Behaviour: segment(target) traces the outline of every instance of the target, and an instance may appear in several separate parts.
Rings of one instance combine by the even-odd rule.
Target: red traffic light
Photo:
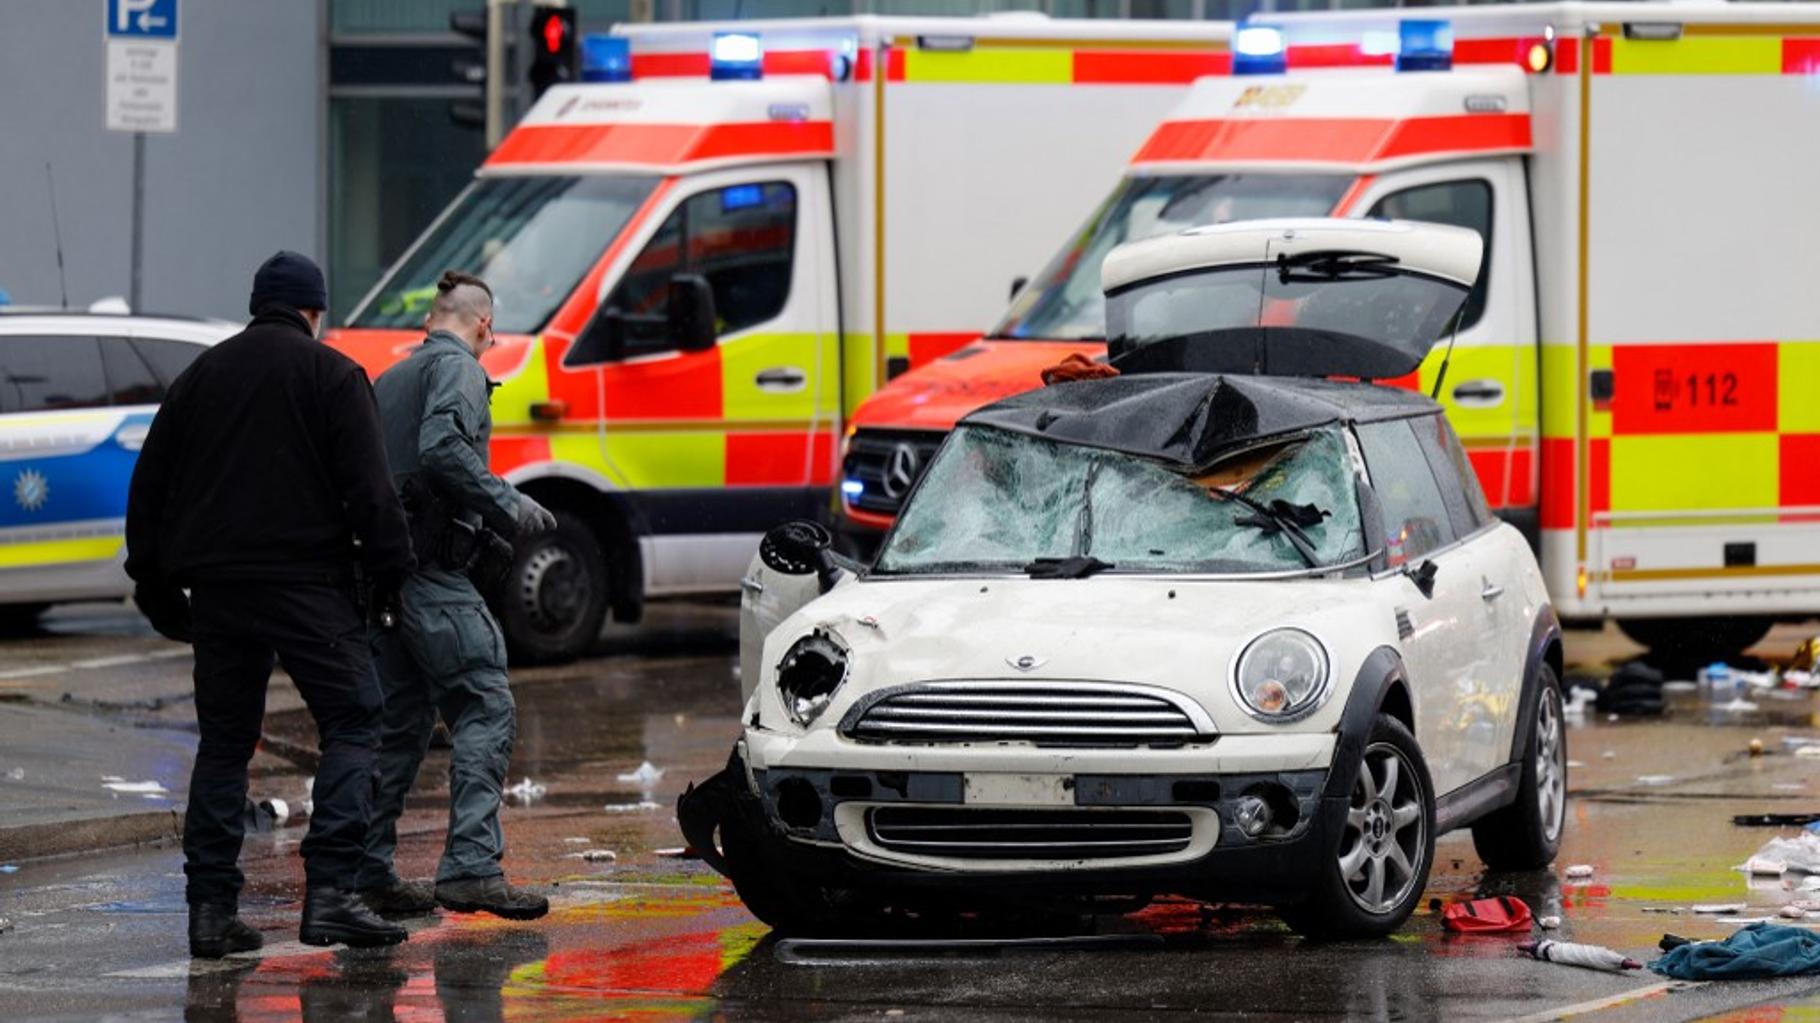
[[[540,33],[546,52],[553,55],[561,54],[568,31],[567,24],[562,16],[554,14],[546,14]]]

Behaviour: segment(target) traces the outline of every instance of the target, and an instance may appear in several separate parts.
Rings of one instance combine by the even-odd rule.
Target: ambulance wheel
[[[601,633],[609,597],[609,562],[597,538],[581,519],[565,511],[556,510],[557,528],[516,543],[514,563],[493,599],[513,662],[531,664],[570,661],[587,652]]]
[[[36,631],[39,619],[50,605],[44,603],[0,604],[0,635],[15,636],[28,634]]]
[[[1396,931],[1410,916],[1424,892],[1433,859],[1435,835],[1434,802],[1429,772],[1415,738],[1402,723],[1386,713],[1377,715],[1348,802],[1328,828],[1330,850],[1323,855],[1307,901],[1280,909],[1281,916],[1297,932],[1316,941],[1382,937]]]
[[[1554,860],[1564,833],[1567,783],[1566,736],[1560,691],[1552,668],[1544,664],[1539,670],[1537,699],[1523,759],[1516,801],[1472,824],[1472,836],[1475,849],[1488,868],[1507,870],[1528,870],[1544,868]]]
[[[1756,617],[1713,617],[1701,618],[1618,619],[1619,629],[1631,640],[1659,654],[1717,657],[1739,653],[1755,645],[1765,637],[1774,623],[1771,619]]]

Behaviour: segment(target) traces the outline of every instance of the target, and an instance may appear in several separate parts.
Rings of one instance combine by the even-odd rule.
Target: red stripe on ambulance
[[[826,121],[765,122],[704,125],[620,123],[565,125],[520,125],[488,158],[487,165],[576,163],[673,165],[703,160],[756,155],[832,155],[834,145],[832,124]]]
[[[1180,162],[1236,163],[1241,162],[1311,162],[1357,164],[1435,153],[1496,151],[1527,148],[1530,144],[1530,119],[1528,114],[1481,114],[1422,117],[1400,120],[1352,118],[1224,119],[1167,122],[1159,127],[1135,157],[1133,163]]]

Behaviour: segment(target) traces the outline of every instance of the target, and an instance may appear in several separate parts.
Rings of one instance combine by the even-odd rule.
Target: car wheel
[[[852,932],[862,916],[850,892],[804,880],[768,858],[757,838],[738,814],[730,814],[720,822],[720,842],[734,888],[750,913],[782,936],[833,936]]]
[[[1379,937],[1397,930],[1412,913],[1426,887],[1434,850],[1434,804],[1429,773],[1416,741],[1403,724],[1387,714],[1377,716],[1344,813],[1329,825],[1329,853],[1324,855],[1308,901],[1282,909],[1285,920],[1302,935],[1321,940]]]
[[[1524,870],[1546,867],[1557,855],[1565,824],[1567,780],[1566,738],[1559,685],[1551,668],[1543,665],[1537,681],[1540,689],[1534,706],[1531,733],[1523,754],[1521,779],[1515,802],[1473,824],[1472,833],[1475,848],[1486,865],[1495,869]]]
[[[43,603],[0,604],[0,635],[9,636],[27,635],[36,631],[40,617],[51,605]]]
[[[556,528],[516,543],[513,564],[491,599],[500,620],[513,660],[518,663],[548,663],[572,660],[586,652],[601,633],[610,593],[608,561],[595,535],[578,517],[563,511],[555,511]]]
[[[1659,654],[1680,655],[1701,658],[1730,656],[1750,648],[1762,640],[1774,624],[1771,619],[1755,617],[1716,617],[1709,618],[1618,619],[1619,629],[1631,640]]]

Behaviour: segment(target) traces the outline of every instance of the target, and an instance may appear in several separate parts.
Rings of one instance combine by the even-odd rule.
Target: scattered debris
[[[1685,945],[1696,943],[1695,940],[1670,933],[1665,933],[1659,941],[1658,946],[1661,950],[1666,952]]]
[[[1518,948],[1537,960],[1612,972],[1641,969],[1643,964],[1603,946],[1547,940],[1521,943]]]
[[[1805,928],[1754,922],[1721,941],[1688,943],[1671,949],[1648,966],[1652,971],[1673,978],[1693,981],[1755,979],[1820,973],[1820,936]]]
[[[1747,751],[1751,757],[1760,757],[1764,755],[1765,749],[1762,739],[1753,737],[1747,744]]]
[[[1732,823],[1737,826],[1766,827],[1803,827],[1816,822],[1820,822],[1820,813],[1766,813],[1758,814],[1735,815],[1732,819]]]
[[[5,864],[0,866],[0,874],[11,874],[17,872],[20,868],[14,864]]]
[[[10,919],[5,917],[0,917],[0,934],[4,934],[12,930],[14,925]]]
[[[534,782],[527,776],[519,783],[505,790],[505,794],[528,804],[547,795],[547,786]]]
[[[1784,782],[1780,783],[1772,783],[1771,789],[1781,791],[1801,791],[1805,790],[1805,784],[1800,782]]]
[[[1780,908],[1778,915],[1784,918],[1795,919],[1805,919],[1807,915],[1807,911],[1798,906],[1793,904],[1789,904]]]
[[[1569,879],[1583,879],[1592,877],[1595,873],[1595,868],[1587,864],[1574,864],[1566,868],[1563,876]]]
[[[1581,769],[1586,767],[1585,762],[1574,760],[1568,760],[1566,766],[1570,769]]]
[[[22,767],[15,767],[7,772],[8,779],[14,781],[20,781],[24,779],[26,772]]]
[[[1716,915],[1734,915],[1745,911],[1749,906],[1745,903],[1730,903],[1726,904],[1697,904],[1690,907],[1691,911],[1697,914]]]
[[[1793,838],[1775,838],[1764,844],[1751,858],[1750,862],[1779,863],[1788,871],[1809,874],[1820,874],[1820,833],[1804,830]],[[1747,862],[1746,871],[1751,872]]]
[[[1684,693],[1697,691],[1698,683],[1688,680],[1672,680],[1664,683],[1662,689],[1664,693]]]
[[[1795,749],[1794,755],[1799,758],[1820,758],[1820,746],[1814,745],[1803,745]]]
[[[1787,866],[1786,862],[1753,855],[1744,865],[1744,872],[1756,876],[1779,876],[1787,871]]]
[[[566,844],[588,844],[590,840],[585,837],[570,836],[563,839]]]
[[[1529,932],[1533,925],[1532,913],[1526,903],[1512,895],[1449,904],[1443,910],[1443,928],[1454,931],[1472,933]]]
[[[154,780],[130,782],[119,776],[103,776],[102,786],[118,794],[134,794],[156,796],[168,794],[169,790],[160,783]]]
[[[1715,709],[1731,713],[1745,713],[1759,710],[1759,704],[1736,697],[1723,704],[1718,705]]]
[[[1813,875],[1805,878],[1796,886],[1797,890],[1808,891],[1820,890],[1820,875]]]
[[[1559,929],[1562,925],[1562,920],[1561,916],[1551,915],[1538,918],[1537,925],[1543,929],[1548,930]]]
[[[565,858],[574,858],[589,862],[616,862],[617,854],[612,850],[597,848],[592,848],[579,852],[566,854]]]
[[[663,858],[674,859],[699,858],[698,854],[688,847],[666,847],[654,850],[654,855]]]
[[[1676,779],[1675,775],[1656,774],[1637,776],[1636,781],[1639,785],[1652,786],[1659,786],[1673,783]]]
[[[638,785],[648,793],[663,776],[665,771],[654,766],[648,759],[642,763],[634,772],[617,774],[617,780],[624,783],[632,783]]]
[[[1601,758],[1605,760],[1611,760],[1616,759],[1616,755],[1615,751],[1610,750],[1606,750],[1601,753]]]
[[[613,813],[642,812],[659,809],[661,805],[652,800],[642,800],[635,803],[606,804],[603,808],[606,812]]]
[[[1619,667],[1611,676],[1604,689],[1599,693],[1596,705],[1598,709],[1615,716],[1656,716],[1662,714],[1665,706],[1662,697],[1664,674],[1640,661],[1631,661]]]
[[[314,775],[305,779],[303,786],[303,794],[298,802],[297,811],[300,816],[308,817],[313,815],[313,801]]]

